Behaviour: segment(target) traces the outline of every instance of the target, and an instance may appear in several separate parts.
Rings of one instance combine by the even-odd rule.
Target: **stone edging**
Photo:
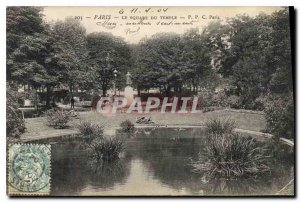
[[[241,113],[256,114],[262,115],[266,114],[262,111],[248,110],[242,109],[238,109],[226,108],[222,110],[233,112],[240,113]]]

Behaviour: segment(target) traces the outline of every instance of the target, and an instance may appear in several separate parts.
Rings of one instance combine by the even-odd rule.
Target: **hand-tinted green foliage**
[[[57,65],[60,69],[59,68],[60,76],[60,83],[68,85],[71,93],[80,85],[81,89],[84,89],[87,79],[87,72],[89,71],[87,63],[87,57],[86,36],[86,32],[85,28],[81,25],[79,21],[75,20],[72,18],[68,18],[63,21],[57,21],[52,27],[51,34],[55,40],[53,46],[54,48],[55,60],[57,60]]]
[[[87,45],[89,53],[89,64],[92,69],[90,70],[91,74],[89,78],[92,83],[91,87],[97,89],[101,88],[103,92],[103,95],[105,95],[111,84],[114,77],[114,70],[118,70],[117,77],[118,81],[125,81],[125,77],[127,70],[130,65],[130,52],[128,47],[126,43],[120,38],[104,32],[97,33],[92,33],[87,36]]]
[[[55,62],[52,56],[53,46],[53,38],[46,34],[35,34],[32,36],[27,36],[22,38],[20,46],[11,54],[15,62],[11,66],[11,77],[16,80],[20,83],[28,83],[36,87],[43,85],[55,85],[58,81],[59,73],[55,67]]]
[[[6,33],[7,41],[6,39],[7,51],[7,55],[10,55],[14,50],[14,49],[18,47],[21,39],[27,35],[32,35],[35,33],[39,33],[43,31],[44,27],[43,28],[42,13],[41,15],[42,8],[40,7],[7,7],[6,12]]]
[[[44,114],[46,118],[48,125],[54,128],[61,129],[67,127],[67,125],[71,118],[70,113],[66,111],[53,109],[47,110]]]
[[[21,111],[17,108],[19,107],[18,100],[18,95],[16,91],[11,87],[7,84],[6,99],[7,97],[6,104],[6,136],[9,138],[18,138],[25,130],[25,125],[24,120],[23,120]]]

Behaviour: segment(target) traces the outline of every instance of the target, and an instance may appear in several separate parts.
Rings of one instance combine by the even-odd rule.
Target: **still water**
[[[154,128],[150,129],[141,129],[137,135],[127,138],[124,150],[120,156],[120,159],[111,163],[97,164],[87,157],[87,153],[77,140],[69,140],[65,141],[57,140],[51,140],[52,147],[51,194],[59,196],[66,195],[173,195],[273,195],[278,191],[293,178],[293,160],[292,155],[286,149],[283,153],[282,160],[274,160],[272,173],[267,175],[262,179],[249,179],[231,180],[217,179],[209,182],[199,174],[193,172],[190,164],[192,159],[197,157],[203,150],[204,145],[203,136],[203,131],[200,129],[175,129],[169,128],[161,129]]]

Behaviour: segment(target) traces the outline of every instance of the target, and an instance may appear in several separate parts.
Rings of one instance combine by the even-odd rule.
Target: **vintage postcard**
[[[12,6],[6,8],[6,86],[7,195],[12,196],[244,196],[295,196],[295,152],[294,60],[294,7],[288,7],[76,7],[24,7]]]

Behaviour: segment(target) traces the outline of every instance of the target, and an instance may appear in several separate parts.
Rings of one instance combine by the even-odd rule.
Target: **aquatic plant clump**
[[[99,138],[103,138],[103,126],[98,125],[90,122],[81,122],[77,127],[80,133],[79,137],[80,136],[86,143],[91,143],[94,139]]]
[[[232,132],[236,126],[236,122],[230,119],[224,120],[217,119],[213,119],[205,123],[207,133],[210,134],[219,134],[232,133]]]
[[[268,172],[270,172],[270,168],[268,165],[268,157],[266,154],[265,156],[266,150],[264,147],[260,147],[255,139],[251,137],[242,137],[238,134],[233,133],[229,134],[212,134],[211,136],[207,137],[205,150],[204,157],[199,157],[199,159],[192,163],[193,169],[195,172],[199,172],[203,173],[208,177],[218,177],[227,178],[245,177],[254,176]]]
[[[93,153],[93,157],[98,161],[102,160],[103,161],[112,161],[118,159],[119,159],[119,155],[123,149],[123,141],[117,138],[103,138],[103,139],[96,141],[95,141],[90,144],[90,148],[91,148]]]

